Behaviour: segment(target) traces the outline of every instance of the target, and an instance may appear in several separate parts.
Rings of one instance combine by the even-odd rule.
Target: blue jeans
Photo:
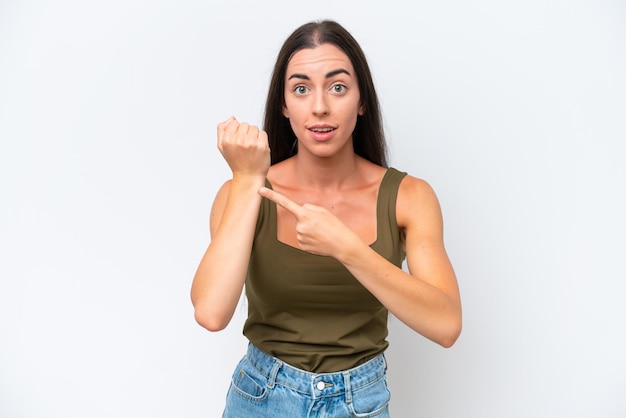
[[[316,374],[295,368],[267,354],[250,344],[247,353],[237,366],[227,396],[223,418],[286,418],[313,417],[343,418],[366,417],[389,418],[388,406],[390,395],[386,379],[386,363],[383,353],[356,368],[339,372]]]

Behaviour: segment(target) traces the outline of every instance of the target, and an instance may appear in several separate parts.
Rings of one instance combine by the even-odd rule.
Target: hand
[[[310,204],[299,205],[283,195],[263,186],[259,191],[260,195],[274,202],[288,211],[295,216],[297,239],[301,249],[316,255],[332,256],[339,259],[341,252],[352,247],[350,240],[358,240],[351,243],[363,241],[338,218],[323,207]]]
[[[217,125],[218,141],[217,145],[219,150],[227,162],[233,173],[233,177],[240,175],[247,176],[260,176],[265,177],[268,171],[270,164],[270,152],[267,133],[254,126],[244,123],[240,123],[233,117]]]

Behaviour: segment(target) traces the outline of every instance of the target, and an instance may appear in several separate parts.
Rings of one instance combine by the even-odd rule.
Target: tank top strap
[[[389,167],[381,182],[379,189],[377,203],[377,239],[372,248],[396,265],[400,266],[405,256],[401,243],[401,239],[396,217],[396,205],[399,186],[402,180],[408,174],[391,167]]]

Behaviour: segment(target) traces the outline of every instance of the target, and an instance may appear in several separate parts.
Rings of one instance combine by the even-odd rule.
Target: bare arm
[[[245,281],[259,208],[261,198],[258,194],[258,189],[264,185],[266,173],[269,167],[269,147],[265,133],[246,124],[240,124],[232,118],[218,126],[218,147],[233,170],[233,179],[225,183],[219,191],[213,204],[210,221],[211,241],[201,260],[192,283],[191,296],[197,322],[210,331],[218,331],[226,327],[230,321],[238,303]]]
[[[331,213],[320,207],[312,205],[300,206],[274,191],[263,188],[261,194],[284,207],[296,216],[298,237],[301,248],[313,253],[335,257],[391,312],[415,331],[445,347],[452,346],[460,334],[462,324],[460,297],[456,277],[443,245],[443,225],[439,203],[433,191],[426,182],[407,176],[401,184],[397,204],[397,218],[405,233],[409,273],[395,266],[373,250]]]
[[[462,326],[461,301],[455,273],[445,250],[443,239],[443,222],[438,200],[433,190],[426,182],[407,176],[401,185],[397,205],[398,223],[404,227],[408,269],[408,274],[385,260],[366,245],[357,245],[346,247],[347,251],[339,255],[343,264],[397,317],[418,333],[445,347],[452,346],[460,334]]]

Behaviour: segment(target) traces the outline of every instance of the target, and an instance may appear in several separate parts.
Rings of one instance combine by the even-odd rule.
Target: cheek
[[[361,106],[357,104],[352,104],[354,105],[346,106],[344,109],[342,113],[343,113],[343,118],[346,120],[352,120],[356,121],[358,118],[358,116],[363,115],[362,106]]]
[[[300,123],[297,117],[297,115],[294,115],[294,112],[291,112],[290,117],[288,117],[289,124],[294,134],[298,137],[301,135],[300,132],[302,129],[302,123]]]
[[[284,98],[284,103],[282,109],[282,113],[284,117],[288,118],[292,118],[294,115],[294,103],[287,97]]]
[[[292,121],[301,119],[300,115],[303,113],[302,108],[302,103],[298,103],[297,101],[287,101],[283,109],[283,115]]]

